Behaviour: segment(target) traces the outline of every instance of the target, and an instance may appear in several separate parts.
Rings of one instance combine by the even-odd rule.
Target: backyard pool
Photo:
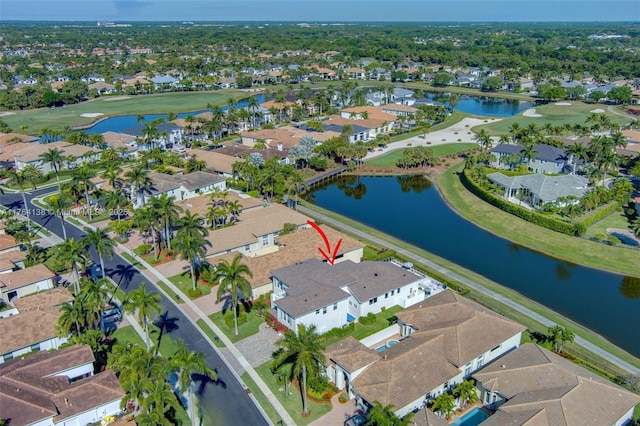
[[[477,426],[489,417],[490,415],[480,408],[474,408],[463,416],[459,418],[455,418],[452,423],[452,425],[459,426]]]
[[[399,342],[396,340],[390,340],[385,343],[387,344],[377,347],[376,350],[377,352],[381,352],[389,348],[398,344]]]

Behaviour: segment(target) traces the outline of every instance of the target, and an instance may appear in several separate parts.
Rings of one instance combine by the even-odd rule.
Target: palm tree
[[[157,215],[152,205],[148,205],[136,210],[133,220],[135,226],[137,226],[141,235],[145,231],[149,233],[152,239],[154,256],[157,260],[160,251],[158,242],[159,236],[157,236],[158,232],[157,228],[159,224]]]
[[[575,335],[572,331],[564,327],[558,326],[560,325],[556,325],[548,328],[548,332],[550,339],[553,343],[554,349],[557,353],[561,353],[563,348],[564,343],[569,342],[573,342]]]
[[[535,159],[535,155],[539,153],[538,152],[536,145],[532,143],[529,143],[524,145],[522,149],[520,154],[522,159],[527,159],[527,164]]]
[[[145,203],[144,194],[151,186],[151,181],[146,170],[141,167],[134,167],[134,168],[126,172],[125,176],[130,184],[131,184],[136,195],[137,203],[139,207],[144,206]]]
[[[9,184],[14,185],[19,187],[23,202],[23,206],[26,218],[27,218],[27,229],[30,233],[31,227],[30,213],[25,194],[25,184],[30,182],[35,190],[35,181],[40,176],[42,176],[42,172],[38,168],[33,165],[28,165],[18,172],[14,171],[9,171]]]
[[[491,137],[488,132],[484,129],[480,129],[473,137],[473,138],[482,148],[483,149],[487,148],[487,149],[491,148],[493,142]]]
[[[572,164],[573,162],[572,174],[575,174],[576,169],[578,161],[581,159],[584,161],[588,161],[588,151],[586,147],[581,143],[577,142],[566,149],[565,153],[572,155],[573,159]]]
[[[92,209],[89,194],[89,190],[94,186],[90,179],[94,177],[96,173],[89,165],[86,161],[82,166],[74,171],[73,175],[74,179],[81,184],[84,191],[85,198],[87,205],[88,217],[91,222],[92,216]]]
[[[65,161],[64,152],[57,148],[52,148],[39,156],[45,163],[49,163],[53,169],[56,175],[58,190],[61,194],[61,188],[59,175],[59,171],[62,165]]]
[[[78,295],[80,293],[79,280],[79,274],[78,269],[87,263],[88,254],[86,246],[82,240],[76,240],[73,238],[69,238],[57,246],[56,255],[57,259],[73,272],[75,294]]]
[[[86,235],[83,239],[83,241],[88,248],[92,246],[95,248],[98,255],[102,272],[103,280],[106,276],[104,265],[104,259],[105,255],[110,260],[114,254],[114,247],[117,245],[109,235],[107,229],[103,228],[94,228],[96,229],[85,228]]]
[[[479,399],[475,385],[472,380],[465,380],[456,386],[453,391],[453,395],[459,399],[464,408],[468,403],[474,404]]]
[[[112,212],[115,211],[117,217],[117,221],[120,222],[122,214],[121,207],[127,204],[127,198],[122,188],[115,188],[111,191],[104,192],[101,198],[101,201],[104,207]]]
[[[226,259],[222,260],[217,266],[213,278],[220,284],[217,291],[217,300],[220,301],[225,293],[230,292],[232,300],[232,306],[234,318],[234,330],[235,336],[238,336],[237,309],[239,293],[246,299],[252,299],[252,288],[250,283],[246,277],[253,278],[253,274],[245,264],[241,264],[242,255],[238,253],[230,264]]]
[[[194,401],[192,389],[192,374],[199,374],[204,375],[213,380],[218,380],[217,372],[208,366],[203,353],[192,351],[188,351],[183,340],[178,340],[177,344],[177,348],[175,353],[170,360],[170,366],[173,371],[179,372],[179,376],[178,385],[181,392],[187,391],[188,395],[188,403],[192,425],[196,424],[194,408]]]
[[[83,284],[80,295],[83,301],[86,305],[89,311],[93,312],[95,315],[91,318],[95,325],[99,324],[104,307],[109,301],[109,291],[107,286],[109,282],[104,278],[95,281],[88,279],[83,279]]]
[[[57,196],[52,196],[49,200],[49,204],[53,211],[54,215],[59,216],[61,221],[64,239],[66,240],[67,236],[65,222],[65,216],[67,209],[73,205],[73,200],[65,193],[61,193]]]
[[[179,217],[179,213],[183,211],[182,208],[174,204],[174,197],[170,196],[166,193],[162,193],[159,197],[153,198],[152,203],[154,209],[163,225],[164,233],[164,237],[167,249],[171,251],[171,232],[172,224],[178,221]]]
[[[202,223],[200,218],[197,214],[186,211],[183,217],[179,221],[179,229],[178,233],[180,233],[183,235],[194,236],[198,236],[204,238],[209,235],[209,232]]]
[[[60,315],[55,326],[56,334],[60,337],[66,337],[73,334],[73,335],[80,336],[88,324],[88,315],[81,298],[75,298],[72,302],[60,304]]]
[[[142,325],[144,329],[146,337],[146,342],[147,350],[150,349],[151,344],[149,336],[148,323],[152,315],[161,312],[161,308],[160,304],[161,296],[157,293],[148,293],[146,290],[146,283],[142,282],[139,288],[131,292],[123,304],[124,311],[128,313],[137,313],[138,320]]]
[[[292,377],[298,378],[303,401],[303,416],[309,416],[307,404],[307,375],[317,376],[320,365],[325,364],[324,347],[321,342],[320,336],[316,331],[316,326],[312,325],[307,328],[303,325],[299,325],[296,333],[292,331],[288,331],[281,340],[277,341],[276,345],[279,349],[276,353],[272,365],[272,370],[276,370],[286,364],[292,364],[291,373]]]
[[[451,394],[447,393],[443,393],[433,400],[432,401],[431,409],[435,412],[448,419],[450,415],[454,412],[455,408],[455,399]]]
[[[177,251],[181,254],[181,259],[189,261],[192,284],[192,288],[195,293],[196,289],[196,281],[195,266],[197,261],[205,257],[206,253],[205,247],[206,241],[203,237],[197,234],[190,234],[184,233],[181,228],[177,233],[174,246]]]
[[[413,412],[401,419],[397,417],[393,409],[395,405],[391,404],[384,406],[378,401],[374,401],[373,406],[368,412],[366,416],[366,421],[365,425],[370,426],[407,426],[412,424]]]

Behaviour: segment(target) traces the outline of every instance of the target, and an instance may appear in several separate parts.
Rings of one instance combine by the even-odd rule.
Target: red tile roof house
[[[7,273],[0,274],[0,284],[1,298],[6,301],[11,301],[20,297],[39,292],[52,289],[54,285],[55,274],[42,264],[39,264],[31,267]]]
[[[628,423],[633,417],[634,408],[640,401],[640,397],[545,349],[528,342],[473,374],[480,392],[481,401],[497,411],[481,424],[489,426],[510,425],[571,425],[590,426],[611,425],[620,426]]]
[[[20,244],[15,241],[14,237],[8,234],[2,233],[0,236],[0,254],[5,253],[16,251],[20,251]]]
[[[0,397],[1,417],[12,425],[48,425],[57,426],[93,424],[119,412],[121,399],[125,396],[113,371],[109,370],[93,376],[94,355],[89,347],[77,345],[50,353],[42,352],[0,366]]]
[[[453,388],[487,363],[518,347],[525,327],[500,316],[450,290],[446,290],[430,297],[396,314],[398,321],[395,332],[401,336],[396,345],[387,347],[379,352],[354,339],[346,339],[328,347],[326,351],[328,378],[340,388],[345,388],[363,410],[368,410],[377,400],[384,406],[393,403],[396,415],[403,417],[426,406],[428,401]]]

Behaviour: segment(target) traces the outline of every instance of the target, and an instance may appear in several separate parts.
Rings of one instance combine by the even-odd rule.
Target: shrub
[[[349,335],[354,331],[355,327],[355,323],[351,322],[347,326],[343,327],[338,327],[331,329],[323,334],[322,337],[326,339],[336,337],[345,337]]]
[[[201,296],[202,295],[202,291],[200,288],[196,288],[196,289],[191,288],[189,289],[188,289],[187,293],[190,298],[196,298]]]
[[[233,329],[234,327],[234,323],[233,312],[230,308],[224,315],[224,321],[227,326],[228,327]],[[237,317],[238,321],[237,322],[239,326],[242,324],[246,323],[248,320],[247,314],[244,312],[239,312]]]
[[[346,392],[342,392],[338,399],[339,401],[339,403],[343,404],[349,401],[349,397],[347,393]]]
[[[313,390],[317,394],[322,395],[329,386],[329,384],[326,378],[322,376],[318,375],[319,376],[312,376],[308,377],[307,382],[307,387]]]
[[[140,256],[151,252],[152,248],[150,244],[145,243],[140,245],[132,251],[137,255]]]
[[[368,325],[372,324],[376,322],[376,315],[370,312],[365,316],[360,317],[358,321],[363,325]]]

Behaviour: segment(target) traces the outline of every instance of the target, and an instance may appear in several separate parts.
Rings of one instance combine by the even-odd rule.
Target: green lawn
[[[215,345],[215,346],[221,348],[226,346],[224,344],[213,331],[205,322],[204,320],[200,319],[198,319],[196,323],[204,332],[211,340]]]
[[[403,309],[399,306],[394,306],[384,311],[376,314],[376,320],[374,323],[366,325],[357,322],[353,332],[349,335],[356,339],[360,340],[386,328],[392,324],[392,320],[396,313]],[[346,338],[345,336],[338,336],[332,337],[325,339],[323,343],[326,347]]]
[[[489,124],[485,124],[477,126],[471,129],[475,132],[484,127],[491,135],[496,135],[508,134],[509,127],[516,122],[522,127],[526,127],[533,122],[539,127],[541,127],[548,122],[555,126],[562,125],[567,123],[584,125],[586,120],[593,110],[598,109],[603,109],[607,112],[603,113],[614,123],[625,124],[630,122],[632,118],[628,118],[612,113],[607,110],[607,106],[599,104],[587,104],[575,101],[570,101],[572,105],[568,106],[556,105],[552,103],[535,107],[537,113],[542,115],[542,117],[527,117],[520,115],[503,119]]]
[[[427,148],[432,148],[435,158],[455,153],[469,149],[477,148],[479,146],[474,143],[451,143],[449,144],[439,145]],[[397,162],[402,156],[405,149],[398,149],[379,157],[364,162],[368,165],[376,167],[388,167],[395,166]]]
[[[633,418],[635,420],[640,420],[640,404],[638,404],[635,408]]]
[[[111,335],[111,337],[117,339],[118,342],[123,343],[136,344],[142,347],[146,346],[143,339],[137,334],[133,326],[129,325],[124,327],[118,327]]]
[[[598,234],[605,234],[607,228],[612,228],[629,229],[630,224],[631,225],[626,216],[622,211],[616,211],[604,218],[591,225],[587,230],[585,237],[589,238],[593,237]]]
[[[145,347],[145,342],[136,332],[133,326],[129,325],[124,327],[120,327],[111,334],[111,336],[116,338],[120,342],[136,344],[140,345],[141,347]],[[164,332],[160,346],[160,354],[165,357],[170,357],[175,353],[177,346],[175,341],[171,337],[170,333]],[[151,342],[156,345],[159,333],[159,328],[154,325],[150,325],[150,336]]]
[[[55,109],[45,108],[35,110],[19,111],[15,114],[3,117],[3,121],[16,131],[23,125],[27,126],[26,133],[37,133],[41,128],[62,129],[66,124],[73,127],[90,125],[96,118],[81,117],[81,114],[90,113],[100,113],[105,114],[99,118],[112,116],[146,114],[165,114],[169,112],[176,113],[203,110],[207,104],[224,105],[230,97],[237,99],[248,97],[247,93],[242,91],[225,89],[211,92],[181,92],[160,94],[129,96],[106,96],[90,101]]]
[[[329,412],[332,408],[331,403],[322,404],[308,401],[308,405],[310,413],[310,417],[302,417],[302,400],[300,392],[294,387],[287,386],[287,391],[291,394],[285,397],[284,390],[284,385],[279,383],[276,377],[270,372],[270,362],[266,363],[254,369],[269,388],[279,400],[296,423],[298,425],[306,425],[314,421]]]
[[[247,312],[247,321],[243,324],[238,324],[238,336],[234,336],[234,327],[228,327],[224,321],[223,318],[222,312],[218,312],[208,316],[234,344],[235,343],[247,337],[258,333],[260,324],[264,323],[264,317],[259,317],[253,312]]]
[[[124,258],[134,266],[142,270],[145,270],[146,268],[144,265],[137,260],[132,257],[129,253],[125,252],[120,252],[120,256]]]
[[[190,272],[186,272],[169,278],[169,280],[180,289],[183,293],[188,295],[189,290],[191,290],[193,286],[191,277],[190,276]],[[207,295],[211,293],[211,286],[207,284],[203,284],[197,281],[196,286],[201,290],[202,296]]]
[[[277,411],[269,401],[263,392],[254,381],[249,374],[245,372],[241,377],[242,380],[251,392],[274,425],[278,422],[281,418]]]

